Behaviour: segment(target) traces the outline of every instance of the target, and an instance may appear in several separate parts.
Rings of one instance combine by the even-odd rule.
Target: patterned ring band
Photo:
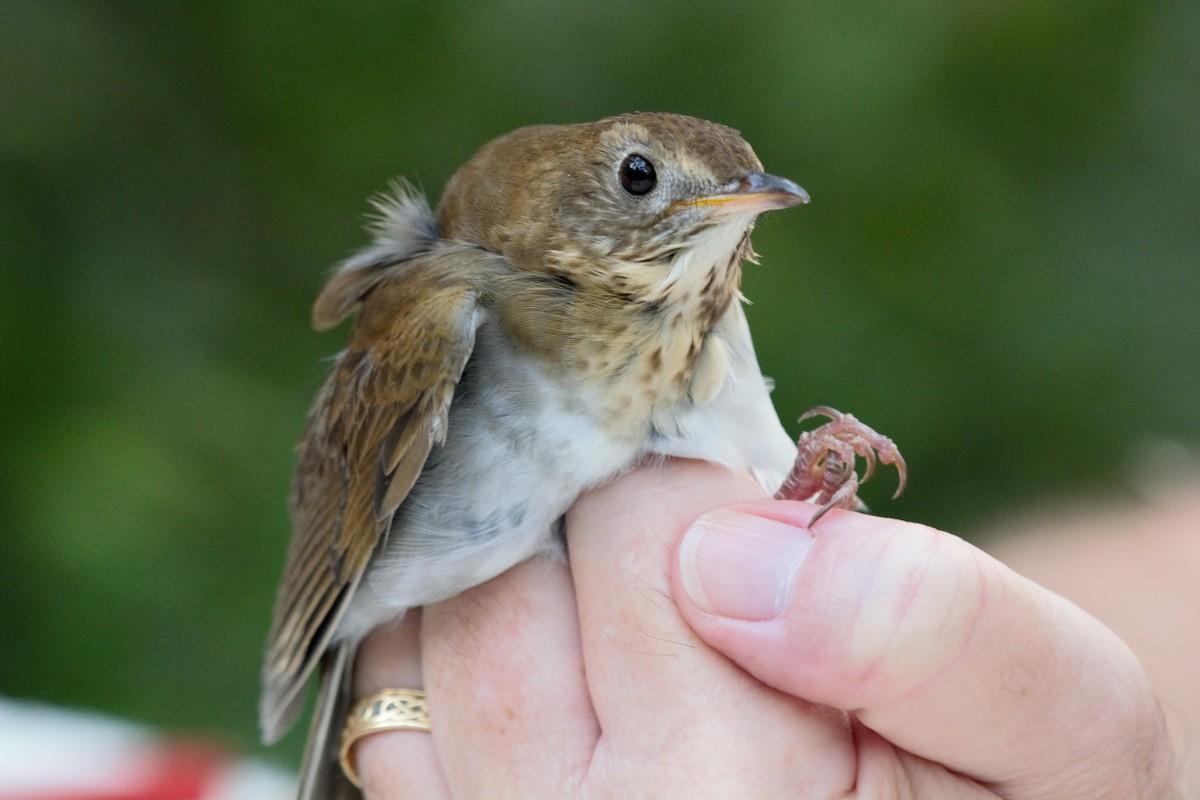
[[[344,772],[354,785],[361,788],[361,780],[350,757],[352,747],[356,741],[370,734],[392,730],[402,730],[431,731],[425,691],[405,689],[385,689],[363,697],[357,701],[349,713],[343,731],[340,752],[340,763]]]

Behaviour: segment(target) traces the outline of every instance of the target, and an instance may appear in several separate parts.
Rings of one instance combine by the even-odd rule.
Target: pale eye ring
[[[635,153],[626,157],[622,163],[619,174],[622,187],[627,193],[637,196],[642,196],[653,190],[657,182],[656,170],[652,162],[640,154]]]

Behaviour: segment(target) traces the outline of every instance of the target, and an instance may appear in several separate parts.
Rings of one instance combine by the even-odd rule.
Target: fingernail
[[[680,548],[680,574],[683,587],[695,604],[706,613],[745,621],[764,621],[776,618],[785,607],[795,574],[807,556],[813,541],[810,532],[772,519],[720,508],[700,517],[687,532]]]

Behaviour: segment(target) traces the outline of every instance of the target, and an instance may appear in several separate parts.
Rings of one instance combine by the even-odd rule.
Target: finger
[[[1021,577],[958,538],[922,526],[846,512],[833,512],[823,519],[815,536],[804,528],[815,507],[801,503],[761,502],[713,512],[699,519],[680,545],[674,592],[687,619],[705,640],[767,683],[793,695],[855,711],[860,720],[888,740],[910,752],[1021,796],[1035,787],[1054,796],[1086,796],[1085,789],[1103,788],[1114,796],[1136,797],[1130,780],[1143,780],[1162,744],[1162,718],[1137,660],[1118,638],[1079,609]]]
[[[567,566],[562,560],[543,557],[522,563],[490,582],[426,609],[423,634],[423,664],[442,764],[454,797],[567,797],[562,787],[576,781],[592,756],[598,732],[583,673],[572,587]]]
[[[697,639],[679,614],[670,595],[669,575],[673,541],[698,513],[716,504],[763,498],[763,492],[753,481],[701,462],[677,462],[641,469],[582,498],[568,515],[569,550],[576,589],[587,678],[603,735],[604,751],[617,768],[622,759],[641,761],[655,753],[663,786],[691,785],[697,772],[714,763],[759,764],[763,768],[736,772],[737,787],[706,786],[707,796],[842,796],[853,784],[853,758],[844,715],[784,696],[766,687]],[[694,774],[667,775],[671,768]]]
[[[399,730],[371,734],[357,741],[351,754],[363,783],[366,797],[382,800],[399,800],[410,797],[450,798],[449,792],[439,767],[432,734],[420,731]],[[400,624],[381,627],[367,637],[358,649],[355,668],[355,696],[360,697],[388,688],[419,689],[423,687],[419,638],[421,626],[421,611],[415,610],[409,612]]]

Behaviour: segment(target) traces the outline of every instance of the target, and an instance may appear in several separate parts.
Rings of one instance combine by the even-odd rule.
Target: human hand
[[[917,525],[831,511],[814,538],[803,529],[810,506],[765,500],[757,488],[713,466],[681,463],[637,472],[582,499],[568,516],[570,566],[539,558],[368,639],[359,655],[358,694],[389,686],[425,686],[433,733],[393,732],[368,736],[356,745],[356,760],[370,797],[805,797],[1170,798],[1175,769],[1157,703],[1135,658],[1114,635],[1070,604],[1040,589],[956,538]],[[686,536],[682,534],[699,513],[717,506]]]

